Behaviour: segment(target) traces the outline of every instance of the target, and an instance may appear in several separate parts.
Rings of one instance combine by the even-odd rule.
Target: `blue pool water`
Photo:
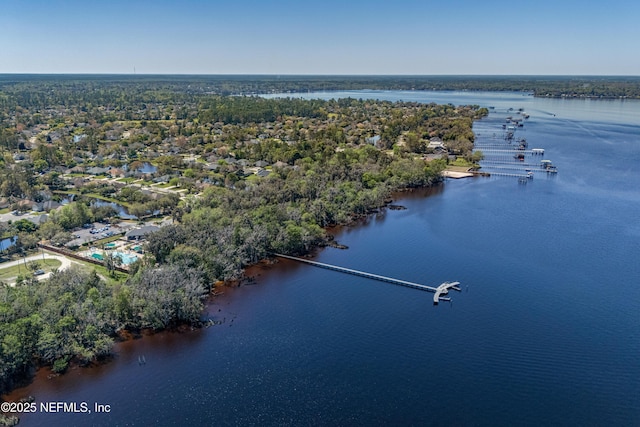
[[[114,251],[113,254],[114,256],[118,256],[121,258],[122,262],[124,265],[128,265],[136,261],[137,261],[138,257],[139,256],[133,255],[118,251]]]

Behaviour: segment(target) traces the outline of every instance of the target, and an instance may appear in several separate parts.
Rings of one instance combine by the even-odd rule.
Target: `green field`
[[[130,177],[126,177],[124,178],[119,178],[115,180],[118,182],[124,182],[128,184],[132,183],[139,180],[137,179],[139,178]]]

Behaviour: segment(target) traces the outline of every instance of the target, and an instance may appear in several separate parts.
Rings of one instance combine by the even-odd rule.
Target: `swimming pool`
[[[122,252],[117,251],[113,251],[113,256],[118,256],[121,258],[123,266],[124,265],[128,265],[138,260],[138,256],[134,255],[130,255]]]

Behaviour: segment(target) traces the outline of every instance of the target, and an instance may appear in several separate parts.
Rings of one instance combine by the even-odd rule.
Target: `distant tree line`
[[[149,102],[175,101],[178,94],[187,102],[195,97],[208,94],[231,95],[262,94],[266,93],[353,90],[452,90],[475,91],[512,91],[525,92],[544,97],[567,97],[640,98],[640,77],[636,76],[336,76],[255,75],[247,76],[209,75],[195,76],[147,75],[120,75],[116,76],[86,75],[51,76],[43,75],[0,75],[0,108],[15,105],[44,106],[52,103],[70,105],[92,100],[110,108],[123,108],[140,103]],[[37,93],[31,89],[45,85],[51,90]]]

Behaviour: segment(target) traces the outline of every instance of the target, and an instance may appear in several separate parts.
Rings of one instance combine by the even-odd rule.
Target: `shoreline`
[[[311,93],[320,93],[325,94],[343,92],[365,92],[371,90],[375,90],[383,92],[398,92],[396,91],[409,92],[417,91],[426,92],[467,92],[471,93],[494,92],[515,93],[541,99],[559,99],[582,100],[640,100],[640,94],[635,96],[623,95],[590,95],[565,93],[553,94],[545,93],[537,94],[531,90],[521,90],[507,89],[503,90],[489,89],[416,89],[407,88],[403,89],[357,89],[341,88],[324,90],[320,88],[310,91],[306,90],[282,92],[262,93],[245,93],[245,95],[254,95],[262,97],[273,97],[276,95],[285,95],[282,97],[296,97],[291,95],[303,95]]]
[[[597,117],[609,111],[594,111],[575,122],[585,128],[563,126],[551,148],[562,148],[553,159],[569,168],[561,181],[537,180],[524,188],[507,179],[448,182],[443,193],[419,202],[398,198],[394,203],[405,205],[410,211],[369,216],[366,229],[354,224],[330,230],[338,240],[352,247],[349,252],[319,251],[316,260],[364,269],[372,265],[383,273],[416,280],[454,272],[472,288],[450,306],[431,311],[417,294],[373,282],[355,283],[321,270],[275,264],[256,267],[257,284],[223,290],[225,295],[212,299],[210,312],[221,319],[231,311],[239,314],[232,327],[226,322],[215,330],[160,334],[119,344],[114,361],[98,369],[75,370],[63,378],[38,377],[29,390],[40,401],[112,398],[116,410],[110,419],[93,417],[94,423],[147,425],[174,416],[176,407],[202,424],[213,419],[228,423],[283,418],[301,424],[313,423],[318,413],[326,423],[347,424],[354,411],[365,422],[399,419],[419,420],[431,418],[434,410],[419,397],[445,390],[462,390],[462,394],[443,393],[448,407],[463,403],[471,409],[442,415],[443,423],[472,423],[477,419],[526,424],[535,417],[545,423],[597,420],[625,424],[637,414],[638,405],[629,404],[637,372],[633,348],[623,338],[634,335],[634,296],[638,294],[629,265],[635,246],[633,220],[635,200],[630,200],[634,180],[623,172],[631,168],[636,147],[626,146],[639,115],[620,126],[613,117],[602,126],[608,141],[627,148],[615,152],[622,161],[613,174],[598,178],[607,169],[600,159],[611,152],[609,144],[583,137],[591,130],[601,130]],[[602,298],[601,286],[611,274],[599,267],[604,260],[625,275],[611,298]],[[543,115],[539,126],[526,129],[531,142],[548,132],[557,121]],[[24,415],[23,425],[59,424],[47,415]],[[582,149],[587,153],[578,164],[572,160],[572,152]],[[555,324],[565,325],[557,335],[544,332]],[[592,174],[581,175],[579,165],[595,167]],[[66,417],[70,422],[91,424],[92,419]],[[146,354],[147,367],[138,366],[137,355]],[[400,195],[408,199],[424,193],[421,189]],[[591,244],[581,257],[575,257],[583,242]],[[577,396],[565,395],[567,387],[584,391]],[[607,206],[593,211],[579,211],[582,206]],[[418,404],[406,400],[401,391],[407,391]],[[608,211],[617,213],[603,223]],[[566,362],[567,370],[553,368]],[[400,391],[392,400],[388,391]]]
[[[412,181],[408,179],[394,185],[406,185],[407,187],[393,190],[385,189],[382,197],[359,212],[346,212],[341,220],[342,224],[335,224],[323,227],[324,235],[318,235],[314,242],[303,248],[294,248],[286,253],[293,255],[302,255],[308,257],[314,257],[323,247],[330,246],[343,249],[347,247],[335,241],[335,237],[331,230],[336,230],[336,227],[350,227],[363,222],[373,214],[379,214],[387,208],[394,209],[393,198],[405,197],[409,194],[442,187],[445,177],[443,170],[438,168],[431,175],[425,172],[421,179]],[[243,266],[238,265],[238,279],[230,280],[221,286],[217,283],[212,283],[211,292],[203,300],[202,310],[197,318],[190,319],[179,323],[170,323],[161,330],[145,329],[129,331],[113,331],[111,337],[114,343],[131,342],[137,338],[146,334],[155,335],[166,331],[171,332],[179,332],[186,329],[190,330],[197,329],[213,325],[215,321],[203,315],[211,304],[211,300],[220,289],[238,287],[254,282],[255,278],[247,274],[252,266],[266,263],[270,263],[274,261],[262,259],[255,264]],[[31,383],[41,370],[51,370],[51,366],[40,366],[36,365],[28,367],[16,378],[15,382],[20,385]],[[86,366],[101,366],[107,364],[113,355],[110,353],[101,358],[92,360],[85,363],[76,356],[71,358],[69,369],[76,369]],[[3,394],[9,395],[16,387],[8,381],[7,391]],[[423,163],[421,168],[428,169],[427,163]],[[480,120],[482,116],[471,120]],[[67,372],[63,371],[62,376]]]
[[[205,297],[200,319],[197,324],[182,323],[157,331],[148,328],[135,331],[121,331],[114,340],[114,347],[127,348],[151,337],[160,338],[173,335],[184,336],[188,333],[202,331],[211,327],[220,326],[226,322],[217,323],[215,307],[219,297],[227,298],[233,294],[235,290],[241,287],[259,285],[258,281],[263,272],[283,263],[292,262],[273,258],[265,258],[244,268],[243,277],[239,279],[214,285],[210,294]],[[0,395],[0,401],[19,401],[31,398],[33,394],[25,393],[36,381],[49,381],[59,377],[67,378],[75,372],[90,372],[94,370],[101,371],[110,369],[115,359],[122,356],[117,352],[113,352],[107,356],[84,365],[74,363],[62,374],[54,373],[50,366],[41,366],[32,368],[28,378],[22,378],[17,381],[15,386]],[[331,237],[329,241],[335,241],[335,235],[350,229],[367,226],[370,218],[379,215],[385,215],[387,210],[399,210],[389,207],[394,206],[403,199],[424,198],[443,192],[445,183],[443,180],[429,186],[393,191],[384,206],[375,211],[356,216],[346,224],[333,225],[325,228],[326,233]],[[301,256],[305,258],[313,259],[318,256],[320,252],[328,247],[344,250],[349,249],[326,244],[315,246]]]

